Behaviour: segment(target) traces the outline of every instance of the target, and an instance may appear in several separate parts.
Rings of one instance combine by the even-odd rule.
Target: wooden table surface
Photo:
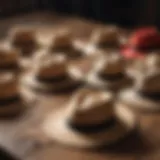
[[[139,114],[137,113],[139,121],[140,121],[139,126],[136,131],[117,144],[103,149],[95,150],[83,150],[67,148],[50,141],[50,139],[43,134],[40,127],[44,120],[50,112],[54,111],[55,108],[61,106],[61,104],[68,100],[69,96],[67,95],[55,96],[43,95],[39,95],[39,99],[36,104],[30,107],[23,116],[18,117],[13,119],[6,119],[0,120],[0,146],[7,150],[16,157],[23,160],[64,160],[62,159],[69,160],[160,160],[160,113],[151,114]],[[32,25],[36,26],[45,25],[50,28],[50,27],[55,28],[55,27],[68,26],[72,27],[73,31],[79,36],[84,36],[88,34],[96,25],[80,19],[72,18],[65,18],[59,17],[55,15],[47,13],[34,13],[1,20],[0,26],[1,30],[1,36],[5,36],[8,29],[14,25],[20,24],[21,25]]]

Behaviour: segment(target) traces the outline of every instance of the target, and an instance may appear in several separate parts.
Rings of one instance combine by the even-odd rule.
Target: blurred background
[[[128,26],[151,25],[160,25],[159,18],[159,14],[158,7],[160,3],[160,1],[156,0],[1,0],[0,3],[0,16],[12,15],[16,13],[29,12],[37,10],[48,10],[66,14],[79,16],[84,17],[88,19],[93,19],[109,23],[113,23],[118,24],[124,26]]]

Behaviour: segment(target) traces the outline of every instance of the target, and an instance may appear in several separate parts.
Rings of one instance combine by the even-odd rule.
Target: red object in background
[[[147,49],[160,48],[160,34],[158,30],[156,28],[152,27],[146,27],[148,28],[143,28],[138,30],[132,34],[129,40],[127,45],[126,46],[122,46],[121,53],[124,57],[129,58],[143,58],[147,52],[146,51]]]
[[[145,28],[137,30],[134,34],[133,32],[133,34],[129,40],[129,45],[133,47],[145,49],[149,48],[158,47],[159,44],[160,46],[160,34],[156,28],[150,27],[152,28]]]
[[[121,53],[125,58],[130,59],[134,58],[132,59],[137,58],[143,58],[144,56],[144,52],[138,51],[140,50],[133,49],[129,47],[125,46],[123,46],[121,50]]]

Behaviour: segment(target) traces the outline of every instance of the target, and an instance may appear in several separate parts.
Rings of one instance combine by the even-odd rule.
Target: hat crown
[[[113,26],[105,28],[100,28],[94,31],[93,32],[91,39],[93,42],[93,43],[100,44],[104,44],[105,42],[106,46],[108,42],[109,46],[111,44],[117,44],[119,39],[119,33],[117,27]]]
[[[53,47],[66,47],[71,46],[72,42],[72,36],[70,31],[66,30],[62,30],[60,31],[56,34],[55,35],[53,38]]]
[[[38,61],[37,59],[37,62],[34,67],[33,70],[37,75],[48,78],[53,76],[64,75],[67,71],[67,62],[65,56],[61,55],[57,54],[59,55],[44,55],[46,54],[43,55],[37,58],[41,59]]]
[[[48,55],[47,57],[46,55],[46,59],[44,56],[44,59],[40,59],[43,61],[40,61],[38,65],[40,69],[41,68],[53,68],[53,69],[57,66],[62,66],[60,67],[65,66],[66,62],[65,56],[61,55]]]
[[[112,94],[108,92],[108,93],[101,91],[87,89],[83,89],[75,95],[71,101],[71,106],[69,110],[69,119],[74,123],[84,124],[93,123],[97,123],[104,120],[105,118],[105,120],[111,117],[112,115],[113,106],[112,105]]]
[[[21,28],[18,29],[18,28],[14,30],[12,30],[11,35],[12,33],[12,38],[17,39],[15,40],[27,41],[34,40],[35,36],[34,32],[35,33],[36,32],[32,29],[24,28],[19,29]]]
[[[101,67],[99,67],[102,73],[104,74],[108,74],[111,73],[109,74],[119,73],[123,72],[125,67],[125,62],[122,56],[116,53],[112,53],[114,54],[107,55],[106,57],[102,57],[101,61],[99,61],[99,66]]]
[[[160,81],[160,56],[157,54],[152,54],[147,56],[142,60],[140,60],[136,62],[135,70],[137,70],[139,76],[135,75],[136,81],[136,87],[143,90],[154,91],[160,91],[160,86],[158,82]]]

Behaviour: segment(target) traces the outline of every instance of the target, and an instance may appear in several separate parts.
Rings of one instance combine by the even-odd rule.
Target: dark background
[[[0,3],[0,14],[1,16],[8,15],[13,15],[13,13],[32,11],[39,10],[48,10],[55,11],[68,14],[81,16],[90,19],[94,19],[110,23],[117,23],[124,26],[151,25],[160,25],[159,18],[159,7],[160,1],[158,0],[1,0]]]

